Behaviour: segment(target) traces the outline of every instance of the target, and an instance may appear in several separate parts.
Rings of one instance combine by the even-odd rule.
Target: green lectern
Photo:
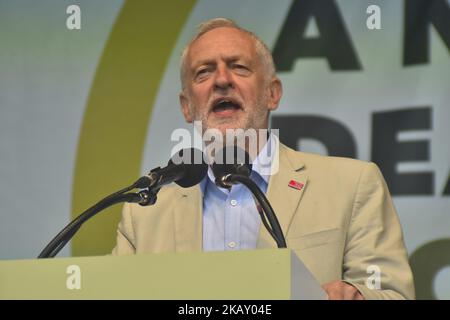
[[[209,299],[249,299],[253,300],[264,299],[323,299],[327,296],[314,278],[296,255],[288,249],[272,249],[229,252],[193,253],[168,253],[125,256],[112,256],[0,261],[0,299]]]

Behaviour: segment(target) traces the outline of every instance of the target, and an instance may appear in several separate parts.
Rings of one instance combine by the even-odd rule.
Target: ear
[[[281,99],[283,91],[282,86],[281,80],[279,78],[275,77],[271,79],[271,80],[268,87],[269,94],[268,105],[268,109],[269,111],[273,111],[278,108],[279,103]]]
[[[181,107],[182,112],[187,123],[192,123],[193,121],[193,119],[189,105],[189,100],[184,91],[181,91],[179,95],[179,99]]]

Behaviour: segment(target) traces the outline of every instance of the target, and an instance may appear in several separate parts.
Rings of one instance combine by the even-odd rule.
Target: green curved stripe
[[[91,90],[79,139],[73,186],[72,219],[103,197],[133,182],[139,176],[144,145],[152,108],[169,58],[184,24],[196,0],[160,1],[138,1],[134,0],[125,2],[111,33],[98,66]],[[121,206],[116,205],[85,223],[71,243],[73,256],[100,255],[111,252],[115,242],[117,224],[120,219]]]

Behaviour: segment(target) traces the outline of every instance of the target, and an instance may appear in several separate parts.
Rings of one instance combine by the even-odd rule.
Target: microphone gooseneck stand
[[[37,258],[51,258],[56,256],[59,252],[75,234],[83,224],[85,222],[101,211],[113,205],[123,202],[127,202],[138,203],[144,206],[154,204],[156,201],[156,195],[159,190],[159,187],[155,190],[152,189],[152,181],[146,176],[139,179],[132,185],[116,192],[106,197],[85,211],[67,225],[62,231],[57,234],[41,252]],[[126,193],[129,191],[136,188],[148,188],[137,193]]]
[[[149,174],[138,179],[135,183],[112,194],[106,197],[88,209],[68,224],[62,231],[58,233],[42,251],[37,258],[44,258],[55,257],[58,252],[66,245],[79,229],[83,223],[101,211],[115,204],[123,202],[139,203],[142,206],[152,205],[156,203],[158,193],[162,186],[169,184],[173,182],[184,188],[190,187],[200,182],[206,174],[207,170],[207,166],[205,162],[197,164],[192,159],[198,159],[202,152],[197,149],[193,148],[188,148],[179,151],[177,155],[170,159],[166,167],[158,167],[151,170]],[[138,193],[128,192],[134,189],[141,189]]]
[[[254,181],[249,178],[248,176],[239,174],[224,174],[220,179],[223,184],[230,186],[234,184],[241,183],[250,190],[254,197],[254,198],[261,207],[267,217],[267,221],[263,213],[258,207],[258,212],[264,225],[268,231],[277,243],[278,248],[285,248],[287,247],[286,243],[281,227],[272,207],[269,202],[265,195],[259,188]]]

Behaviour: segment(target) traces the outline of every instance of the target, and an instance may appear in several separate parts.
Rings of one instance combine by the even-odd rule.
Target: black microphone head
[[[249,177],[252,170],[252,166],[249,154],[244,150],[235,146],[229,146],[222,149],[216,154],[214,159],[215,161],[212,166],[212,170],[216,179],[216,184],[220,186],[220,187],[229,188],[229,186],[222,183],[221,178],[226,175],[230,174],[234,174],[243,175]]]
[[[181,166],[184,173],[181,179],[174,182],[184,188],[192,187],[200,182],[206,175],[208,167],[203,158],[203,153],[199,149],[193,148],[187,148],[181,150],[176,154],[169,160],[168,165],[174,165]]]

